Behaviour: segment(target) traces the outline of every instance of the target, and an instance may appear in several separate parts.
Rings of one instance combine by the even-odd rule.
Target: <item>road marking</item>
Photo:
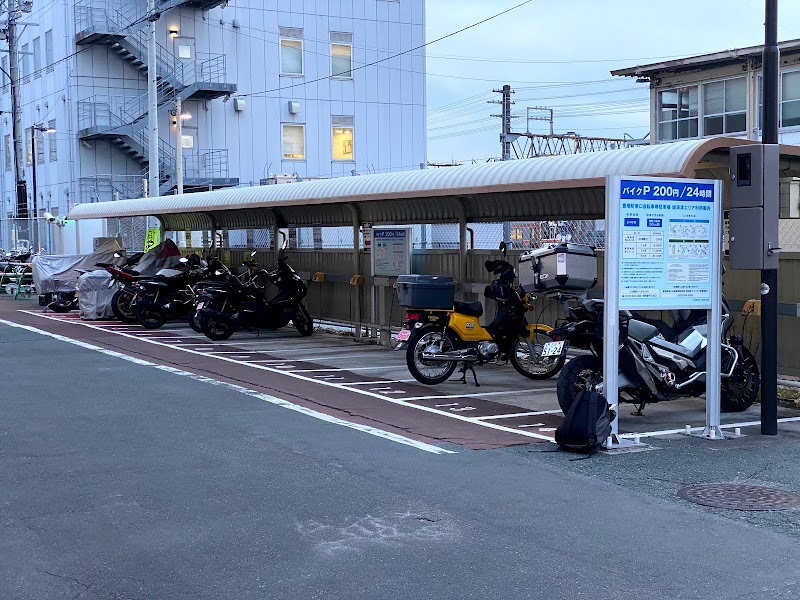
[[[634,436],[645,437],[654,437],[679,434],[687,432],[685,428],[675,429],[656,431],[637,433],[629,433],[621,434],[621,437],[628,438],[633,438]],[[761,420],[752,421],[719,425],[721,429],[731,429],[739,427],[751,427],[761,425]],[[778,423],[784,423],[800,421],[800,417],[778,418]],[[702,431],[706,428],[703,426],[691,427],[691,431]]]
[[[389,369],[394,368],[388,364],[387,366],[367,367],[338,368],[329,368],[307,369],[299,369],[294,371],[295,373],[299,373],[326,372],[344,372],[364,370],[370,370]]]
[[[383,380],[375,381],[353,382],[346,384],[349,385],[354,385],[352,386],[361,385],[374,385],[379,384],[398,383],[402,383],[415,382],[415,379],[403,379],[401,380]],[[298,370],[294,372],[299,372]]]
[[[525,416],[533,416],[547,414],[555,414],[563,412],[559,409],[555,410],[540,411],[530,412],[515,413],[507,414],[495,415],[480,417],[474,417],[477,419],[486,420],[501,419],[518,417]]]
[[[114,332],[117,335],[187,353],[194,354],[270,372],[321,385],[349,391],[392,403],[466,422],[496,430],[545,441],[553,442],[553,438],[531,432],[522,431],[517,428],[508,427],[490,422],[478,421],[466,416],[438,410],[436,408],[410,402],[409,399],[399,399],[357,388],[351,387],[344,383],[338,383],[316,380],[300,374],[250,362],[241,362],[222,355],[207,355],[197,350],[178,346],[174,346],[144,337],[140,337],[124,332]],[[24,310],[19,310],[23,313],[59,322],[64,322],[64,320],[35,312]],[[88,322],[73,321],[77,325],[97,330],[103,330]],[[555,390],[555,387],[545,389],[527,390],[526,393]],[[448,398],[448,396],[434,396],[431,398]],[[464,395],[453,397],[464,397]]]
[[[33,327],[12,322],[0,318],[0,323],[12,327],[19,328],[123,360],[142,366],[152,367],[172,374],[215,385],[250,396],[281,407],[330,423],[346,427],[391,441],[416,448],[434,454],[455,454],[456,452],[442,448],[369,426],[351,422],[307,408],[273,396],[230,383],[221,381],[165,365],[161,365],[133,357],[88,343],[63,336]]]
[[[458,412],[471,411],[476,410],[476,408],[471,406],[467,406],[467,407],[454,408],[448,409],[451,411]]]
[[[546,424],[544,423],[536,423],[534,424],[529,424],[519,425],[518,427],[522,428],[537,427],[542,427]]]
[[[522,391],[506,391],[490,392],[470,393],[446,395],[437,395],[410,397],[405,400],[413,401],[433,399],[458,398],[477,398],[486,396],[509,395],[518,395],[528,393],[539,393],[547,391],[555,391],[557,388],[540,388]]]
[[[459,403],[450,403],[448,404],[436,404],[435,407],[444,407],[455,406],[459,406]]]

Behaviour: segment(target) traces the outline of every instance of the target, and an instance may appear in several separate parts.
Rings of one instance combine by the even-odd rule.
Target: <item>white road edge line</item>
[[[302,414],[330,423],[342,426],[431,453],[436,454],[455,454],[456,452],[418,441],[373,427],[347,421],[290,402],[282,399],[234,384],[217,380],[176,368],[147,361],[129,356],[122,353],[110,350],[33,327],[12,322],[0,318],[0,324],[22,329],[107,355],[143,366],[153,367],[162,371],[210,384],[223,387]]]
[[[477,421],[473,418],[438,410],[434,408],[410,402],[410,398],[398,399],[357,388],[350,387],[346,384],[322,381],[304,376],[293,372],[247,362],[241,362],[229,358],[223,355],[211,355],[181,346],[174,346],[144,337],[140,337],[122,332],[114,332],[115,334],[132,339],[165,347],[182,352],[209,357],[214,359],[261,370],[321,385],[354,392],[388,402],[478,425],[523,436],[554,443],[552,438],[530,432],[521,431],[515,428],[507,427],[489,422]],[[63,323],[64,320],[33,311],[21,310],[23,313]],[[89,323],[78,321],[70,321],[78,325],[101,331],[106,331]],[[556,388],[526,390],[527,392],[552,391]],[[435,396],[432,398],[448,398],[448,396]]]
[[[437,399],[462,398],[479,398],[485,396],[510,395],[529,393],[535,393],[549,391],[555,391],[557,388],[539,388],[535,389],[522,391],[506,391],[490,392],[470,393],[446,395],[435,395],[411,397],[405,399],[411,401]]]

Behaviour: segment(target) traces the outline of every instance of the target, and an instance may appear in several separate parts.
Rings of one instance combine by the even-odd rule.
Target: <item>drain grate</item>
[[[745,511],[762,511],[791,509],[800,507],[800,495],[778,489],[758,486],[734,484],[699,484],[683,486],[678,492],[679,497],[698,504],[711,507]]]

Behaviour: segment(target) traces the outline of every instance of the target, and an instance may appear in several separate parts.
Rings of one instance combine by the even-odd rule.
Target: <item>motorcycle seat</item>
[[[455,312],[471,316],[479,317],[483,315],[483,308],[481,302],[460,302],[456,301],[453,306]]]
[[[139,284],[145,287],[158,287],[165,288],[169,287],[169,284],[163,281],[146,280],[144,281],[140,281]]]

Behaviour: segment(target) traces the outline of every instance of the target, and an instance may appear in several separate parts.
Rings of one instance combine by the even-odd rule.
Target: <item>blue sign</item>
[[[620,309],[655,310],[675,308],[709,308],[711,304],[712,244],[719,238],[712,229],[716,198],[714,183],[658,179],[647,180],[637,179],[621,179],[617,190],[618,214],[620,231],[619,304]]]

